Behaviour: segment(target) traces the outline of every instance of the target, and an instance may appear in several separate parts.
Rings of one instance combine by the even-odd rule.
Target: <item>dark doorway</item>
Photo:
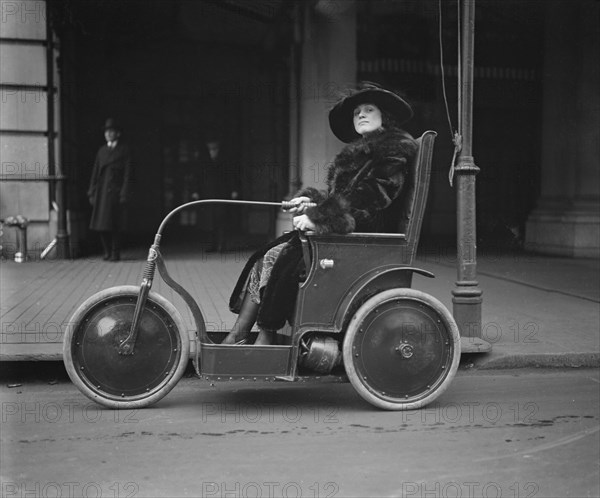
[[[538,196],[540,181],[542,56],[543,23],[546,2],[510,0],[477,0],[475,27],[475,59],[473,114],[473,148],[474,158],[481,171],[477,176],[477,227],[479,247],[486,250],[502,249],[522,242],[525,222]],[[440,13],[442,18],[441,37],[444,56],[444,73],[450,116],[455,130],[457,126],[458,84],[458,24],[457,1],[383,2],[376,0],[366,0],[359,3],[358,28],[358,78],[379,82],[402,92],[415,109],[415,118],[406,125],[415,136],[430,128],[438,132],[433,162],[432,181],[429,195],[428,212],[423,228],[422,241],[445,242],[453,251],[456,226],[455,189],[450,186],[448,176],[454,148],[444,101],[440,62]]]
[[[279,200],[287,193],[288,149],[288,7],[281,1],[236,2],[191,1],[87,0],[58,2],[52,4],[55,23],[62,45],[62,97],[70,112],[63,117],[63,149],[71,151],[65,158],[64,171],[70,178],[68,206],[73,220],[80,220],[78,228],[74,224],[72,238],[86,241],[87,186],[96,151],[103,142],[101,127],[108,116],[118,118],[124,126],[123,138],[132,147],[135,165],[134,198],[130,209],[129,239],[146,242],[166,212],[185,198],[185,172],[200,155],[207,136],[220,136],[240,176],[241,194],[245,199]],[[252,239],[265,239],[272,236],[275,212],[249,209],[239,213],[236,230]],[[198,213],[199,222],[190,227],[200,235],[211,228],[207,214]]]

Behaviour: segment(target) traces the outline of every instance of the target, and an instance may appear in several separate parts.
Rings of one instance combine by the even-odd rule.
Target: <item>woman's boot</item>
[[[249,338],[250,332],[256,320],[258,314],[259,304],[254,303],[251,299],[249,293],[246,293],[240,309],[238,317],[231,331],[222,342],[222,344],[245,344]]]

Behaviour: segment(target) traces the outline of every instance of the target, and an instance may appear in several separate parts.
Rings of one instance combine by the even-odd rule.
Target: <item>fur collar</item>
[[[414,142],[411,136],[406,132],[397,128],[389,128],[389,129],[374,132],[360,138],[344,147],[336,157],[334,161],[335,167],[344,170],[357,170],[364,165],[364,161],[370,159],[377,159],[387,157],[410,157],[414,152]]]

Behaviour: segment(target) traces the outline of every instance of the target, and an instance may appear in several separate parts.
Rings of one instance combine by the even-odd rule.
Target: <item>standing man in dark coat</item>
[[[228,199],[239,199],[240,179],[234,168],[230,154],[226,154],[223,149],[221,139],[213,136],[206,139],[207,155],[206,162],[203,173],[203,178],[205,198]],[[231,231],[235,225],[235,215],[236,211],[231,209],[231,206],[223,205],[216,205],[212,207],[213,217],[211,245],[207,251],[212,252],[221,252],[227,250],[227,231]]]
[[[129,147],[120,140],[121,134],[121,128],[114,119],[108,118],[104,128],[104,136],[107,143],[100,148],[96,157],[89,188],[87,193],[92,208],[90,230],[99,231],[104,251],[104,260],[120,261],[120,245],[121,233],[125,228],[125,220],[126,208],[129,198],[133,172]]]

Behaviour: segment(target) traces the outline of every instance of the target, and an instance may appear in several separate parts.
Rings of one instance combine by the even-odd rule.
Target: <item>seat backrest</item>
[[[407,180],[406,189],[399,206],[400,211],[399,232],[406,235],[408,245],[413,253],[418,243],[429,188],[433,150],[435,139],[438,134],[434,131],[425,131],[423,135],[416,140],[418,144],[418,151],[414,158],[410,166]]]

